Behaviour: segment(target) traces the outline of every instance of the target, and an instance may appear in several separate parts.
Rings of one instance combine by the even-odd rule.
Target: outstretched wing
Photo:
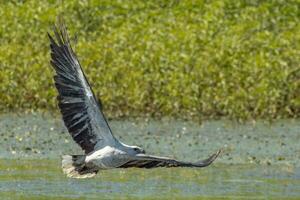
[[[127,168],[131,167],[144,168],[166,167],[205,167],[209,165],[217,158],[221,151],[222,150],[219,150],[208,158],[194,163],[188,162],[184,162],[169,158],[165,157],[160,157],[149,155],[141,154],[137,154],[133,159],[118,168]]]
[[[88,153],[101,146],[115,142],[115,139],[107,122],[104,115],[101,110],[101,106],[96,99],[77,58],[71,47],[70,41],[64,24],[61,19],[57,27],[54,26],[55,39],[48,33],[50,41],[51,55],[51,64],[57,73],[54,77],[56,87],[58,91],[58,105],[62,114],[65,125],[72,137],[81,147],[86,153]]]

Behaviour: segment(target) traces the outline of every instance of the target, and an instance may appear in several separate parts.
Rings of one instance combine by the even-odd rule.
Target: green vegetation
[[[103,100],[105,112],[111,117],[126,116],[169,116],[185,118],[219,117],[224,116],[236,119],[300,117],[300,1],[271,0],[177,1],[100,1],[96,0],[75,2],[50,0],[32,1],[20,1],[1,1],[0,6],[0,42],[0,110],[4,112],[13,110],[44,109],[56,110],[56,94],[52,78],[53,73],[49,64],[49,42],[45,32],[51,31],[51,24],[56,21],[56,15],[62,13],[74,42],[74,47],[96,93]]]

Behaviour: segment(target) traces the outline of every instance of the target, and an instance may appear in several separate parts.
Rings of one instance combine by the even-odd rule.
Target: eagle
[[[93,177],[101,170],[117,168],[128,168],[132,167],[139,168],[174,167],[204,167],[208,166],[217,158],[221,151],[219,150],[206,159],[195,162],[186,162],[177,160],[172,158],[150,155],[146,154],[145,150],[137,146],[131,146],[123,143],[114,136],[107,120],[103,113],[101,101],[95,95],[92,89],[76,55],[71,46],[70,41],[64,21],[60,17],[58,21],[54,26],[52,36],[48,31],[48,35],[50,42],[51,58],[50,62],[55,72],[54,79],[55,85],[58,92],[57,101],[65,125],[69,133],[73,139],[82,149],[86,153],[83,155],[66,155],[62,156],[62,168],[67,177],[76,178],[88,178]]]

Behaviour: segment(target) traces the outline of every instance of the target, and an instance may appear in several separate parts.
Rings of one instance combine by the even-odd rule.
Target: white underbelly
[[[106,148],[101,149],[86,157],[86,162],[98,167],[100,169],[107,169],[116,168],[128,162],[128,155],[121,151],[115,149],[111,147],[104,147]]]
[[[127,161],[128,163],[128,159],[126,159],[118,157],[103,157],[105,158],[100,158],[92,160],[92,163],[97,166],[101,169],[107,169],[116,168],[126,163]]]

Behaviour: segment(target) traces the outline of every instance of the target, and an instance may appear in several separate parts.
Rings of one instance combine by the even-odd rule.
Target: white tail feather
[[[85,155],[66,155],[62,156],[62,168],[65,175],[66,173],[67,177],[74,178],[89,178],[94,177],[97,173],[97,171],[87,171],[86,173],[82,170],[85,166]]]

